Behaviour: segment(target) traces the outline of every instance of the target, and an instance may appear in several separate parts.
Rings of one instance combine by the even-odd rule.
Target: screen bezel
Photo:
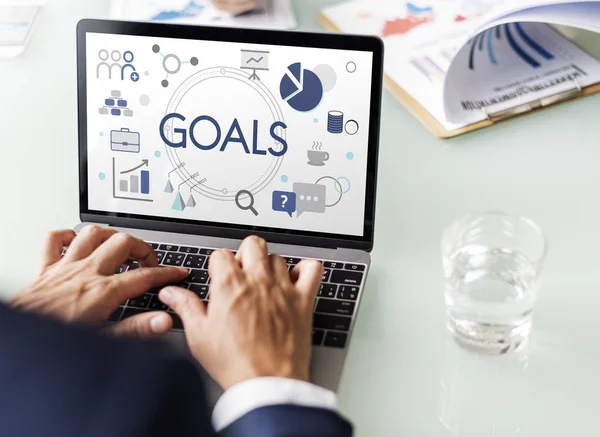
[[[373,244],[376,196],[377,168],[383,69],[383,44],[380,38],[369,36],[345,35],[241,29],[180,25],[83,19],[77,25],[78,118],[80,219],[84,222],[96,222],[114,226],[239,239],[255,233],[270,242],[330,248],[345,248],[371,251]],[[232,224],[226,224],[123,213],[90,210],[88,203],[87,131],[87,106],[86,33],[100,33],[180,39],[216,41],[348,50],[372,52],[373,57],[368,148],[367,179],[363,236],[357,236]]]

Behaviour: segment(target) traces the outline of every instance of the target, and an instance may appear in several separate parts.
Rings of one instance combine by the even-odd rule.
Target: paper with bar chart
[[[414,102],[436,120],[442,131],[451,132],[487,118],[490,112],[501,111],[512,106],[554,95],[569,89],[600,83],[600,63],[547,25],[554,24],[570,26],[600,32],[600,1],[565,0],[401,0],[393,2],[382,0],[356,0],[338,4],[325,9],[321,14],[327,25],[341,32],[375,34],[383,38],[386,48],[385,73],[390,80],[410,96],[411,100],[399,97],[408,106]],[[416,116],[431,129],[431,117]]]

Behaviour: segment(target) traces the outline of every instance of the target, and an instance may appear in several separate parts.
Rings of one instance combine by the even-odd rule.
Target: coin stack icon
[[[329,133],[338,134],[342,133],[343,129],[343,113],[340,111],[334,110],[328,112],[328,122],[327,129]]]

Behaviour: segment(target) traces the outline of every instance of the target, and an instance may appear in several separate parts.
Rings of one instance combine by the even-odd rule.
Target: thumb
[[[174,312],[178,314],[182,321],[187,334],[189,329],[202,324],[207,315],[207,311],[205,306],[201,299],[194,293],[184,288],[174,286],[170,286],[162,289],[159,294],[159,298],[164,304],[169,306]]]
[[[171,318],[167,313],[154,311],[136,315],[106,328],[108,331],[114,334],[128,336],[143,339],[148,339],[165,335],[171,328],[173,323]]]

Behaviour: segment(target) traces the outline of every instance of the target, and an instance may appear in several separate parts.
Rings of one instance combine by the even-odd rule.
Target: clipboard
[[[400,101],[417,120],[438,138],[447,139],[478,130],[513,118],[542,110],[552,106],[582,97],[600,93],[600,83],[581,88],[574,80],[572,88],[528,103],[520,104],[508,109],[494,112],[483,110],[487,119],[453,130],[448,130],[411,96],[384,72],[384,85],[398,101]],[[339,28],[323,13],[319,12],[317,18],[323,27],[331,32],[341,33]]]

